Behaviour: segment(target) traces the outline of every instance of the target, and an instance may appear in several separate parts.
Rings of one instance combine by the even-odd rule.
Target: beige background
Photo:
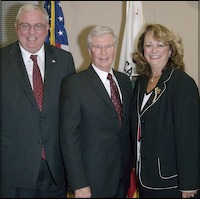
[[[61,1],[63,11],[65,19],[65,26],[67,31],[69,43],[70,51],[73,55],[77,71],[87,68],[90,63],[90,59],[87,51],[86,42],[86,37],[90,28],[97,25],[105,25],[110,27],[119,35],[119,41],[115,64],[115,69],[118,69],[118,65],[120,50],[125,22],[126,1],[65,1]],[[143,1],[143,9],[145,21],[147,23],[160,23],[173,30],[176,34],[180,35],[183,41],[185,49],[185,55],[184,59],[186,66],[186,72],[195,80],[200,88],[200,80],[198,62],[198,1]],[[13,41],[13,39],[7,34],[3,36],[3,45]],[[2,9],[4,12],[4,8],[8,2],[2,2]],[[14,15],[15,13],[13,4],[10,10]],[[32,1],[35,3],[42,5],[42,1]],[[19,3],[14,2],[18,8],[22,1]],[[10,21],[9,24],[14,26],[14,22]]]
[[[118,64],[123,33],[125,22],[126,1],[96,1],[98,2],[88,1],[83,2],[81,1],[74,2],[70,1],[62,1],[62,7],[65,18],[65,23],[69,41],[70,50],[74,57],[77,70],[81,70],[88,67],[90,60],[88,55],[85,41],[88,30],[91,26],[98,25],[105,25],[111,27],[119,36],[119,42],[115,65],[116,70],[118,68]],[[143,10],[146,23],[161,23],[165,25],[181,36],[185,47],[185,55],[184,59],[186,66],[186,72],[193,77],[198,85],[200,86],[198,62],[198,1],[143,1]]]

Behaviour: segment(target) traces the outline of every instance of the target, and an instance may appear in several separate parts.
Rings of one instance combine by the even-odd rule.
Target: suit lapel
[[[51,95],[53,95],[53,91],[56,85],[54,83],[57,76],[56,74],[57,70],[56,63],[57,62],[56,58],[52,49],[45,45],[45,68],[44,85],[44,90],[43,107],[43,112],[46,109],[49,101],[50,98],[51,100]]]
[[[118,75],[118,73],[113,70],[115,76],[118,82],[122,96],[123,108],[123,114],[124,116],[126,109],[127,111],[127,103],[128,105],[127,100],[128,98],[126,97],[128,97],[126,92],[126,88],[124,84],[124,82],[120,75]]]
[[[102,100],[110,106],[113,107],[114,111],[115,111],[114,107],[112,103],[111,99],[108,94],[101,80],[94,70],[91,65],[90,65],[88,69],[87,68],[88,74],[88,79],[90,82],[90,84],[93,89],[99,96]]]
[[[10,58],[11,64],[21,85],[23,88],[27,96],[34,105],[37,110],[39,111],[37,103],[32,89],[29,80],[25,66],[18,43],[16,42],[11,50],[11,54]],[[51,99],[51,95],[53,95],[54,83],[56,77],[55,72],[56,74],[56,59],[54,53],[51,48],[45,45],[45,68],[44,87],[44,93],[43,106],[42,113],[46,108],[49,100],[47,99]]]
[[[38,107],[33,91],[31,87],[31,85],[28,76],[23,59],[21,53],[18,43],[17,41],[13,46],[13,47],[10,52],[10,57],[11,67],[13,68],[20,83],[25,92],[25,93],[30,100],[33,104],[39,111]]]
[[[138,91],[140,93],[139,98],[139,110],[141,115],[143,115],[155,102],[154,98],[155,96],[155,88],[150,92],[152,92],[149,98],[144,106],[142,110],[141,109],[142,104],[144,97],[144,96],[146,92],[147,80],[146,80],[142,82]]]
[[[142,104],[144,96],[144,95],[146,92],[147,80],[143,81],[139,84],[139,90],[138,88],[139,96],[139,105],[138,103],[139,107],[138,109],[140,112]],[[145,104],[149,103],[149,99],[148,102]],[[144,111],[145,106],[143,109]]]
[[[173,73],[174,69],[172,69],[169,67],[163,71],[163,73],[156,86],[152,91],[152,93],[150,97],[146,103],[142,111],[141,110],[141,115],[142,115],[157,102],[166,90],[166,84],[170,79]],[[141,82],[141,86],[139,90],[137,91],[140,93],[139,102],[139,108],[141,108],[142,103],[145,91],[146,91],[147,80]]]

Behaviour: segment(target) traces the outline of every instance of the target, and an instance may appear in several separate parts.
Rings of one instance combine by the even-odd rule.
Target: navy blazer
[[[137,152],[137,129],[139,125],[141,129],[141,137],[140,141],[141,145],[141,154],[137,170],[139,179],[141,185],[148,189],[157,190],[177,188],[180,190],[193,190],[198,189],[199,185],[198,183],[200,166],[199,161],[200,160],[199,143],[200,129],[198,128],[199,106],[199,92],[194,80],[184,72],[178,69],[170,69],[170,67],[164,70],[151,96],[142,110],[140,110],[141,106],[148,82],[148,79],[139,77],[137,80],[134,95],[133,127],[134,141],[135,145],[134,152]]]
[[[32,89],[29,80],[18,43],[17,42],[1,49],[2,65],[1,63],[2,75],[2,131],[1,135],[2,139],[2,177],[3,183],[24,188],[32,188],[35,186],[40,167],[41,155],[41,144],[45,146],[45,151],[48,164],[56,184],[60,185],[64,183],[65,177],[64,169],[59,144],[59,98],[61,81],[67,76],[75,72],[74,62],[71,54],[68,52],[58,48],[45,44],[45,65],[44,88],[43,110],[40,112]]]
[[[125,190],[128,190],[131,165],[130,132],[130,115],[132,92],[131,82],[127,75],[116,71],[114,71],[122,93],[123,103],[123,113],[122,126],[120,126],[117,118],[117,114],[110,98],[103,84],[91,65],[90,65],[88,69],[80,72],[65,79],[62,84],[61,97],[61,147],[66,168],[70,183],[73,190],[87,186],[91,186],[92,197],[110,197],[114,195],[118,188],[120,177],[124,177]]]

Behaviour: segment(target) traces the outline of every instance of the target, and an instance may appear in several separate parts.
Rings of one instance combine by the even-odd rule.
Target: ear
[[[91,58],[91,49],[88,48],[88,52]]]
[[[46,28],[48,31],[50,27],[49,24],[46,24]]]
[[[169,58],[170,57],[172,53],[172,49],[171,46],[168,54]]]

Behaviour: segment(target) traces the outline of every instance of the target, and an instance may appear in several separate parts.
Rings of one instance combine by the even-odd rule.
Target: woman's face
[[[144,56],[146,60],[152,68],[158,68],[162,69],[166,64],[167,63],[169,58],[171,54],[171,49],[169,45],[166,45],[162,42],[154,39],[150,33],[147,33],[144,40],[144,47],[143,45],[144,51]]]

